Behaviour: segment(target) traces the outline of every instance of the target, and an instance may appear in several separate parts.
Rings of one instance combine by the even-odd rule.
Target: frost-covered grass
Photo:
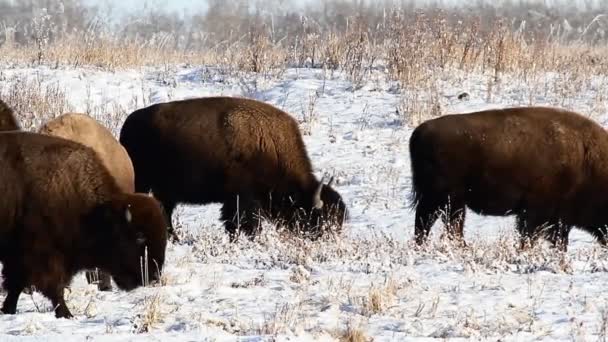
[[[35,130],[42,119],[70,110],[90,113],[117,134],[125,117],[136,108],[159,102],[197,96],[236,95],[256,98],[283,108],[298,119],[317,175],[328,172],[336,175],[336,187],[348,204],[351,215],[342,235],[312,242],[278,231],[268,222],[262,235],[254,241],[228,242],[219,219],[219,205],[180,206],[174,219],[182,237],[182,245],[169,244],[166,266],[161,284],[128,292],[99,292],[94,285],[87,285],[84,275],[78,275],[65,297],[75,319],[55,319],[48,301],[38,293],[22,296],[15,315],[0,315],[0,340],[27,340],[78,341],[85,340],[231,340],[366,341],[421,340],[450,338],[496,340],[597,340],[606,337],[608,324],[604,286],[608,279],[608,251],[601,249],[588,234],[574,230],[568,252],[563,254],[544,244],[522,252],[516,248],[517,239],[512,218],[490,218],[469,214],[465,227],[466,249],[437,237],[444,231],[439,223],[434,226],[431,244],[421,249],[413,243],[413,213],[406,199],[411,185],[407,144],[413,125],[434,115],[514,105],[545,104],[575,109],[606,125],[608,119],[605,96],[608,77],[598,74],[555,72],[505,73],[496,84],[492,74],[448,69],[437,70],[430,86],[400,90],[382,71],[375,71],[357,88],[348,74],[320,69],[288,69],[275,79],[242,72],[238,78],[215,66],[189,67],[174,65],[158,68],[140,68],[109,72],[93,68],[3,67],[0,76],[0,96],[16,107],[26,129]]]

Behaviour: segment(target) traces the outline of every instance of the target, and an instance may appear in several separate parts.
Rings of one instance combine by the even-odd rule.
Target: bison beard
[[[135,189],[139,192],[151,191],[161,201],[166,212],[170,229],[174,229],[171,220],[173,210],[178,203],[201,204],[222,203],[221,217],[232,240],[236,239],[239,231],[254,237],[259,227],[259,215],[280,220],[289,227],[298,228],[314,237],[321,234],[323,227],[332,226],[339,230],[347,215],[345,205],[341,197],[329,184],[325,185],[315,178],[297,123],[290,115],[268,104],[250,99],[227,97],[210,97],[157,104],[136,111],[129,115],[120,131],[120,141],[129,153],[135,170]]]
[[[39,128],[39,133],[46,134],[71,140],[90,147],[95,150],[110,173],[116,180],[121,190],[127,193],[134,193],[134,173],[131,161],[124,147],[117,141],[109,130],[94,119],[86,114],[74,113],[65,113],[47,122]],[[102,291],[107,291],[111,290],[111,277],[106,273],[100,273],[92,271],[86,271],[86,278],[89,284],[96,280],[94,279],[99,279],[98,288]]]
[[[545,107],[523,107],[498,110],[490,110],[467,114],[448,115],[422,123],[412,133],[409,144],[413,183],[412,202],[416,209],[415,224],[415,237],[418,244],[424,243],[433,224],[443,211],[442,218],[450,236],[462,240],[466,206],[478,214],[497,216],[516,215],[522,245],[535,240],[543,235],[563,250],[567,249],[569,231],[574,226],[583,229],[595,236],[601,244],[606,244],[606,227],[608,220],[608,135],[601,126],[577,113]]]
[[[60,138],[25,132],[0,132],[0,191],[4,199],[0,204],[0,260],[3,265],[3,287],[8,291],[1,312],[15,314],[19,296],[25,287],[33,285],[52,301],[57,317],[72,317],[63,298],[63,291],[77,272],[97,267],[111,275],[121,289],[130,290],[142,284],[140,262],[146,250],[148,254],[148,269],[152,271],[152,280],[158,279],[163,266],[167,236],[162,212],[158,201],[146,195],[123,193],[93,150],[81,144]]]

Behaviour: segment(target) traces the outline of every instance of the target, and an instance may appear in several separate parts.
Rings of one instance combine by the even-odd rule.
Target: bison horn
[[[324,175],[323,177],[319,183],[319,184],[316,190],[315,191],[313,199],[313,204],[315,209],[320,209],[322,208],[324,203],[323,202],[321,199],[321,195],[323,184],[325,177]]]
[[[131,223],[132,219],[132,215],[130,209],[130,205],[128,206],[127,207],[125,211],[125,218],[127,222],[127,223]]]

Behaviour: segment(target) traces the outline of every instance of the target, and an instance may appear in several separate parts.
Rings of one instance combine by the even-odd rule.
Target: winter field
[[[117,133],[125,113],[142,105],[182,98],[220,94],[246,96],[266,101],[286,110],[300,120],[309,153],[319,178],[325,171],[337,175],[337,189],[347,201],[351,216],[342,236],[315,243],[292,236],[280,236],[269,223],[265,234],[256,241],[230,244],[218,219],[220,206],[181,207],[176,218],[182,233],[183,244],[169,244],[163,286],[141,288],[129,293],[114,290],[107,294],[86,283],[84,275],[77,276],[66,299],[76,318],[72,320],[55,319],[49,302],[36,291],[33,296],[22,295],[16,316],[0,316],[1,340],[178,340],[333,340],[349,334],[360,334],[378,341],[444,338],[522,340],[604,338],[608,321],[604,285],[608,279],[608,253],[602,251],[586,233],[574,230],[569,252],[563,255],[547,246],[522,254],[515,248],[516,236],[511,218],[486,218],[470,215],[464,230],[470,247],[462,250],[436,238],[428,248],[420,249],[413,244],[413,211],[409,209],[410,170],[407,143],[412,127],[399,112],[400,102],[390,83],[378,79],[357,90],[339,74],[330,75],[315,69],[288,69],[280,79],[272,81],[227,78],[215,67],[172,67],[167,72],[156,69],[105,72],[90,68],[3,68],[0,81],[4,90],[32,82],[44,89],[64,89],[66,110],[89,112]],[[488,102],[483,77],[455,73],[440,83],[438,103],[445,113],[473,111],[484,108],[526,104],[530,88],[512,79]],[[571,106],[589,113],[608,83],[608,79],[594,77],[572,100]],[[539,96],[537,103],[556,104],[556,98]],[[595,109],[599,122],[608,117],[599,109]],[[438,222],[432,231],[438,236],[443,228]],[[469,94],[468,99],[457,99],[463,91]]]
[[[76,275],[65,297],[74,319],[55,319],[50,302],[38,292],[21,295],[16,315],[0,315],[0,341],[410,341],[445,340],[533,341],[540,340],[599,341],[608,337],[608,250],[601,248],[588,233],[573,229],[568,252],[562,253],[545,244],[521,252],[513,218],[482,217],[469,212],[465,226],[466,249],[441,238],[444,229],[439,220],[434,226],[429,246],[419,247],[413,243],[414,213],[408,200],[411,184],[408,139],[418,123],[440,115],[520,105],[548,105],[579,111],[608,128],[608,59],[604,43],[583,41],[582,36],[607,22],[595,19],[581,30],[552,32],[551,40],[531,42],[499,25],[483,32],[473,31],[474,25],[458,23],[455,31],[442,21],[418,22],[411,28],[398,18],[382,27],[387,37],[359,34],[350,27],[342,36],[327,32],[305,38],[297,48],[287,49],[264,34],[254,35],[250,42],[219,45],[204,54],[179,53],[166,47],[172,36],[160,36],[161,45],[148,44],[138,47],[136,41],[76,34],[63,39],[83,42],[77,48],[62,41],[23,47],[0,44],[0,97],[14,108],[24,129],[35,131],[42,122],[65,112],[88,112],[117,136],[125,117],[134,110],[150,104],[193,97],[221,95],[249,97],[268,102],[296,117],[318,178],[325,173],[336,175],[335,187],[347,204],[350,216],[341,234],[313,242],[281,230],[268,221],[261,236],[252,241],[229,242],[219,218],[219,205],[179,206],[173,218],[182,242],[169,244],[161,284],[130,291],[99,292],[95,284],[87,285],[84,274]],[[572,44],[568,37],[579,34],[582,38]]]

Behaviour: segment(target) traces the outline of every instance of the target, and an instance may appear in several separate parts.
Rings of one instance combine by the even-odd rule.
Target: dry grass
[[[520,18],[508,17],[484,20],[480,18],[481,12],[447,11],[433,7],[411,12],[412,7],[384,4],[381,8],[371,7],[356,13],[345,13],[346,25],[332,25],[311,24],[316,18],[305,18],[299,22],[293,20],[283,23],[289,27],[276,27],[272,17],[242,17],[237,19],[251,24],[240,26],[240,33],[212,40],[205,32],[191,37],[191,48],[179,47],[182,31],[164,30],[152,36],[119,34],[97,20],[81,31],[64,32],[54,25],[39,25],[30,43],[15,44],[9,38],[0,47],[0,62],[78,66],[87,65],[110,69],[148,65],[191,64],[220,65],[229,73],[253,72],[264,77],[280,77],[287,66],[320,68],[343,71],[356,89],[368,80],[374,71],[381,70],[404,87],[428,86],[444,72],[453,69],[469,72],[478,71],[485,73],[494,91],[499,91],[501,76],[506,73],[532,69],[539,71],[576,71],[587,75],[608,69],[604,45],[582,37],[566,39],[555,34],[553,23],[541,23],[536,27],[517,26],[511,23]],[[281,29],[295,31],[293,35],[278,35]],[[40,21],[39,17],[33,17],[32,22]],[[599,17],[597,25],[604,24]],[[594,26],[586,22],[592,31]]]
[[[343,332],[339,333],[337,337],[339,342],[369,342],[374,340],[366,335],[364,331],[359,327],[353,325],[356,325],[352,322],[350,320],[347,324],[346,328]]]
[[[72,108],[68,101],[65,90],[54,84],[50,83],[46,84],[42,82],[41,78],[36,76],[32,78],[6,78],[5,81],[8,87],[4,88],[0,88],[0,97],[13,109],[22,128],[26,130],[35,130],[43,123],[61,114],[72,111]]]
[[[151,296],[146,296],[143,300],[142,305],[143,307],[141,312],[136,316],[136,320],[133,325],[136,333],[147,333],[151,331],[154,327],[161,323],[164,316],[164,314],[161,309],[163,305],[162,297],[159,291],[157,293]]]
[[[553,105],[569,108],[575,104],[572,96],[595,76],[608,74],[608,47],[605,40],[597,38],[605,19],[593,13],[570,14],[567,22],[578,24],[580,35],[564,29],[564,18],[546,19],[522,19],[531,9],[515,4],[487,13],[481,8],[475,11],[444,10],[433,7],[415,10],[410,2],[387,3],[378,6],[364,6],[358,9],[346,4],[334,5],[342,11],[341,21],[333,25],[325,22],[324,14],[316,13],[294,20],[286,14],[270,16],[235,14],[229,5],[214,16],[210,13],[208,31],[187,35],[189,42],[184,44],[184,33],[175,27],[164,29],[152,34],[143,31],[138,34],[119,34],[120,29],[131,32],[130,26],[112,30],[97,19],[81,30],[61,31],[59,26],[49,24],[58,18],[33,17],[34,39],[17,44],[9,35],[0,47],[0,63],[36,65],[43,64],[54,68],[62,66],[92,66],[109,70],[147,66],[162,67],[165,71],[159,75],[159,81],[173,83],[171,65],[214,65],[220,75],[241,80],[248,92],[256,93],[259,81],[281,78],[287,68],[318,68],[323,70],[323,78],[334,78],[336,73],[350,81],[352,91],[370,83],[390,82],[401,95],[401,101],[396,109],[405,125],[415,125],[425,120],[444,114],[445,97],[442,91],[446,78],[456,85],[474,75],[482,77],[486,87],[485,101],[491,102],[506,83],[518,82],[529,89],[527,99],[520,99],[517,104],[534,104],[537,96],[550,93],[557,101]],[[14,103],[18,112],[55,114],[66,106],[61,90],[49,85],[42,86],[32,81],[1,94]],[[315,108],[319,94],[312,94],[302,102],[303,134],[313,131],[318,115]],[[18,97],[34,97],[38,94],[52,98],[53,108],[38,108],[37,101],[27,107]],[[588,109],[591,114],[606,111],[604,92],[608,89],[608,82],[604,82],[598,91],[597,103]],[[86,113],[126,113],[126,108],[114,108],[109,105],[95,107],[87,103]],[[133,107],[147,106],[145,92],[142,88],[142,97],[134,99]],[[212,22],[222,22],[230,32],[219,32]],[[36,125],[34,117],[25,118],[25,125]],[[116,126],[111,119],[106,126]],[[542,8],[531,8],[543,14]],[[547,72],[556,76],[549,79]]]

